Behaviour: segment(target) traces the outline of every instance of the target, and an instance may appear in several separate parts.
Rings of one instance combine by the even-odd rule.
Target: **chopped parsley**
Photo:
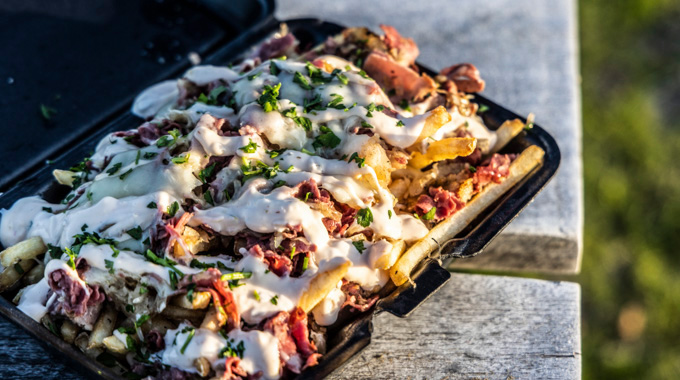
[[[110,274],[114,274],[114,270],[113,265],[114,267],[114,262],[110,260],[105,259],[105,266]]]
[[[341,73],[340,73],[336,75],[336,77],[343,85],[347,85],[349,81],[348,80],[347,76]]]
[[[256,290],[253,291],[254,298],[258,301],[262,300],[261,299],[258,291]]]
[[[140,287],[139,294],[142,295],[147,293],[148,291],[148,285],[144,283],[140,283]]]
[[[175,164],[182,164],[187,163],[190,156],[190,154],[188,154],[184,156],[180,156],[172,158],[171,161]]]
[[[257,101],[263,108],[264,112],[270,112],[278,109],[278,103],[279,91],[281,87],[281,82],[274,86],[266,85],[265,84],[262,94]]]
[[[161,136],[157,141],[156,144],[159,147],[167,147],[172,145],[176,143],[180,136],[180,133],[178,129],[174,129],[168,132],[170,134]],[[146,158],[146,153],[144,157]]]
[[[399,120],[396,124],[397,127],[403,127],[406,125],[402,122],[404,121]]]
[[[331,129],[326,126],[321,126],[320,128],[321,134],[315,138],[314,142],[313,142],[312,146],[316,149],[323,147],[328,148],[333,148],[337,147],[340,143],[341,139],[334,134]]]
[[[73,269],[74,270],[76,269],[75,260],[76,256],[77,258],[78,253],[67,247],[64,248],[64,253],[68,254],[69,259],[68,257],[67,265]]]
[[[175,215],[179,210],[179,203],[176,201],[175,201],[170,205],[169,205],[166,211],[166,212],[170,217],[174,217]]]
[[[209,189],[208,190],[204,192],[203,196],[205,201],[209,204],[213,206],[215,205],[214,200],[212,194]]]
[[[53,213],[53,209],[49,207],[42,207],[42,210],[49,213]]]
[[[177,263],[171,259],[165,258],[159,258],[152,250],[147,250],[145,254],[146,259],[151,262],[171,269],[171,280],[173,273],[181,275],[179,276],[184,276],[184,273],[177,269],[175,266]]]
[[[143,156],[142,157],[147,160],[148,160],[152,159],[158,155],[158,153],[154,152],[145,152]]]
[[[135,308],[134,305],[130,304],[128,304],[125,306],[125,310],[129,313],[133,313],[135,312]],[[128,330],[122,327],[117,330],[122,333],[127,333]],[[129,333],[134,333],[134,331],[130,331]],[[123,331],[120,330],[122,329]]]
[[[366,112],[366,117],[373,117],[372,111],[373,112],[378,111],[376,112],[381,112],[386,108],[382,105],[377,105],[373,102],[366,106],[367,114]]]
[[[114,174],[119,171],[119,170],[122,166],[122,162],[121,164],[120,162],[113,165],[107,170],[106,169],[106,173],[110,176]]]
[[[49,107],[41,103],[40,108],[40,113],[44,120],[49,121],[50,121],[53,115],[57,113],[57,111],[55,108]]]
[[[321,69],[315,66],[311,63],[307,61],[306,66],[310,78],[313,84],[322,84],[329,83],[333,78],[332,76],[326,77]]]
[[[61,248],[58,247],[50,244],[47,244],[49,254],[52,259],[56,259],[60,258],[63,254],[64,253]]]
[[[365,249],[364,242],[363,240],[358,240],[360,241],[353,241],[352,244],[359,252],[361,255]]]
[[[487,105],[483,104],[481,104],[478,109],[477,112],[479,114],[481,114],[488,111],[490,109]]]
[[[199,171],[198,178],[204,185],[207,181],[207,179],[211,177],[215,169],[216,165],[216,163],[214,163]]]
[[[187,291],[186,298],[191,302],[193,302],[196,285],[194,282],[187,287]]]
[[[364,121],[361,121],[361,126],[365,128],[373,129],[374,127],[370,124]]]
[[[399,104],[399,107],[406,111],[411,111],[411,108],[407,100],[406,99],[402,99]]]
[[[475,173],[477,171],[476,167],[475,167],[471,165],[468,168],[468,169],[471,173]]]
[[[270,299],[270,302],[274,305],[278,305],[278,295],[276,295]]]
[[[208,96],[202,93],[199,95],[196,101],[202,103],[204,103],[208,105],[217,105],[218,102],[217,99],[222,93],[226,92],[227,88],[223,86],[219,86],[210,91],[210,92]]]
[[[303,262],[302,271],[306,271],[308,267],[309,261],[309,259],[306,255],[303,260]]]
[[[422,216],[422,219],[425,220],[433,220],[435,216],[437,209],[436,207],[432,207],[429,211]]]
[[[134,169],[130,169],[124,173],[121,174],[118,178],[121,180],[125,180],[125,179],[133,170]]]
[[[369,226],[373,221],[373,215],[371,210],[367,207],[358,211],[357,214],[356,219],[358,224],[365,228]]]
[[[295,72],[293,80],[293,82],[299,85],[302,89],[307,90],[312,90],[313,88],[309,83],[309,82],[306,77],[304,77],[302,73],[299,72]]]
[[[274,61],[270,61],[270,63],[269,70],[271,75],[278,75],[280,72],[280,70]]]
[[[258,144],[252,141],[252,139],[249,139],[249,143],[247,145],[237,148],[240,150],[241,150],[246,153],[255,153],[257,149],[259,146]]]
[[[371,79],[364,70],[360,70],[358,73],[359,75],[365,79]],[[361,66],[361,60],[357,61],[357,66]]]
[[[388,210],[388,219],[391,219],[392,215],[392,210]]]
[[[156,202],[151,201],[146,207],[152,209],[156,209],[157,207],[157,206]]]
[[[365,164],[365,159],[360,157],[359,157],[357,152],[355,152],[351,154],[348,160],[348,162],[350,162],[355,161],[358,165],[359,168],[362,168]]]
[[[331,93],[332,100],[327,104],[327,108],[341,109],[345,109],[346,108],[344,104],[341,103],[344,99],[344,97],[338,94],[334,93],[332,95]]]
[[[141,226],[136,226],[136,227],[126,231],[128,235],[130,235],[133,239],[138,240],[140,240],[142,236],[142,230]]]
[[[259,72],[248,76],[247,78],[250,82],[251,81],[255,79],[261,75],[262,73],[263,72]]]
[[[284,180],[280,180],[278,181],[274,184],[274,188],[276,188],[286,185],[286,182]]]
[[[311,99],[304,99],[303,102],[304,113],[309,113],[313,111],[322,111],[326,109],[322,104],[322,100],[321,95],[317,94]]]
[[[227,339],[227,336],[224,336],[225,340],[227,340],[227,346],[223,347],[218,354],[218,358],[237,357],[237,356],[242,359],[244,354],[245,348],[244,342],[240,341],[235,347],[231,345],[235,341],[232,339]]]
[[[296,108],[293,107],[289,109],[282,112],[282,115],[286,117],[291,118],[297,125],[301,127],[307,131],[311,131],[312,127],[312,123],[310,119],[302,116],[297,116]]]

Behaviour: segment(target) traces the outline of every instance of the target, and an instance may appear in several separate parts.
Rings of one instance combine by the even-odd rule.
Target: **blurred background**
[[[680,242],[680,135],[680,0],[583,0],[579,3],[583,110],[583,144],[585,183],[585,228],[582,272],[578,279],[582,286],[583,378],[602,379],[680,379],[680,255],[678,251]]]

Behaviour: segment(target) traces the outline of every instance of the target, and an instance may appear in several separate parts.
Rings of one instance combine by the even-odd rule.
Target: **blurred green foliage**
[[[579,281],[582,286],[583,308],[583,371],[585,379],[680,379],[680,0],[582,0],[579,5],[583,107],[583,146],[585,185],[585,214],[584,257]]]

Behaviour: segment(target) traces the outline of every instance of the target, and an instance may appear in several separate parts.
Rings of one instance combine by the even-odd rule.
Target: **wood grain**
[[[579,379],[581,362],[580,347],[579,303],[580,291],[577,284],[494,276],[454,274],[451,281],[439,292],[408,318],[403,319],[384,313],[375,317],[373,341],[368,348],[331,376],[335,379],[377,378],[387,379]],[[0,353],[0,374],[7,379],[27,378],[49,380],[84,379],[54,355],[47,354],[36,340],[4,320],[0,320],[0,345],[5,348]]]

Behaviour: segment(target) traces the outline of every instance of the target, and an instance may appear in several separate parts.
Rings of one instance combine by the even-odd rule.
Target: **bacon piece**
[[[454,82],[459,91],[468,92],[480,92],[484,90],[485,85],[485,81],[481,78],[479,70],[472,64],[468,63],[461,63],[445,68],[440,71],[440,74],[445,76]]]
[[[430,94],[435,91],[436,87],[434,80],[425,74],[420,74],[408,67],[401,65],[385,53],[377,51],[373,51],[366,58],[363,68],[370,76],[378,82],[383,89],[391,90],[395,90],[395,97],[397,98],[418,101],[423,100],[427,94]]]
[[[387,25],[381,24],[380,27],[385,34],[383,40],[390,52],[398,62],[406,66],[412,65],[419,54],[419,50],[415,42],[410,38],[403,38],[400,34],[394,27]]]
[[[372,295],[368,295],[357,283],[349,281],[343,279],[341,290],[346,294],[346,299],[343,306],[350,306],[354,310],[361,312],[364,312],[370,309],[377,301],[379,297],[377,294]]]
[[[494,154],[485,165],[477,167],[473,177],[473,181],[475,192],[479,191],[490,182],[501,183],[505,177],[509,176],[509,166],[516,156],[511,154],[507,154],[503,155],[499,154]]]

